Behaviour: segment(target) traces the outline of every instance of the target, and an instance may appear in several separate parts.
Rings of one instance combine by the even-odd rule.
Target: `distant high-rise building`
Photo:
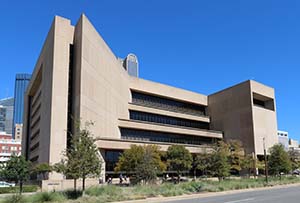
[[[132,54],[128,54],[128,56],[124,59],[123,64],[123,66],[128,73],[130,75],[136,77],[138,77],[138,60],[136,55]]]
[[[30,81],[31,77],[31,75],[29,74],[17,74],[16,77],[15,81],[14,104],[14,108],[13,123],[12,128],[15,129],[17,123],[18,124],[22,124],[23,122],[24,101],[24,97],[26,89]],[[13,138],[15,138],[15,133],[13,129]]]
[[[0,100],[0,131],[6,132],[8,134],[12,134],[13,128],[12,129],[13,118],[13,114],[14,98],[6,98]]]

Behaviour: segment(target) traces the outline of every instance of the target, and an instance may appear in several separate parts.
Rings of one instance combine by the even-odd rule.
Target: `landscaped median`
[[[1,188],[0,186],[0,194],[15,193],[19,192],[19,187],[3,187]],[[23,192],[35,192],[37,191],[39,187],[35,185],[25,185],[27,186],[23,186]]]
[[[122,187],[114,185],[102,186],[88,188],[84,196],[82,197],[80,192],[74,192],[70,191],[62,192],[38,193],[33,195],[23,196],[21,197],[17,195],[6,197],[0,203],[24,203],[28,202],[33,203],[51,202],[84,203],[108,202],[143,199],[151,197],[167,197],[188,194],[194,194],[204,192],[216,192],[252,188],[256,188],[268,186],[282,185],[287,184],[300,183],[300,177],[291,176],[289,177],[282,177],[282,179],[278,178],[269,178],[269,183],[267,186],[264,178],[252,179],[226,180],[220,182],[216,181],[204,181],[206,180],[188,182],[177,184],[168,183],[159,185],[142,185],[126,187]]]

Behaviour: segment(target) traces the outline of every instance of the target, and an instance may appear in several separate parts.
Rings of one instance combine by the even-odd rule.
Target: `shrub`
[[[183,195],[184,194],[184,190],[181,188],[180,187],[181,184],[176,185],[168,183],[167,184],[163,184],[160,188],[160,193],[161,195],[166,197],[173,196]]]
[[[36,203],[51,202],[55,201],[57,202],[61,202],[67,199],[65,197],[62,193],[56,192],[49,192],[51,193],[45,192],[40,192],[42,193],[38,193],[29,197],[28,201],[32,203]]]
[[[22,195],[16,194],[15,195],[9,196],[4,199],[5,200],[0,202],[4,203],[24,203],[25,201],[24,197]]]
[[[68,190],[61,193],[68,199],[77,199],[82,196],[82,191],[78,190]]]
[[[91,187],[86,190],[86,194],[92,196],[99,196],[103,195],[114,196],[118,195],[122,193],[122,188],[121,188],[117,186],[111,185],[107,185],[109,186],[105,186]]]
[[[193,181],[194,182],[182,183],[178,185],[183,189],[185,193],[192,193],[201,192],[202,190],[203,184],[201,182],[197,182]]]
[[[135,187],[134,187],[132,191],[133,194],[137,194],[144,197],[154,197],[158,195],[159,193],[160,186],[158,185],[139,185]]]

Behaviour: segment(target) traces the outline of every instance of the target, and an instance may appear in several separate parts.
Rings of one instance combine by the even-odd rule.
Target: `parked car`
[[[295,175],[300,175],[300,169],[297,169],[293,171],[292,174]]]
[[[14,187],[15,185],[15,183],[9,183],[4,181],[0,181],[0,187]]]

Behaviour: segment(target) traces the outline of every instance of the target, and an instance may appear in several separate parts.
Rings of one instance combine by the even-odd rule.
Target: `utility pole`
[[[264,156],[265,168],[265,174],[266,182],[268,185],[268,172],[267,157],[265,143],[265,136],[263,139]]]

